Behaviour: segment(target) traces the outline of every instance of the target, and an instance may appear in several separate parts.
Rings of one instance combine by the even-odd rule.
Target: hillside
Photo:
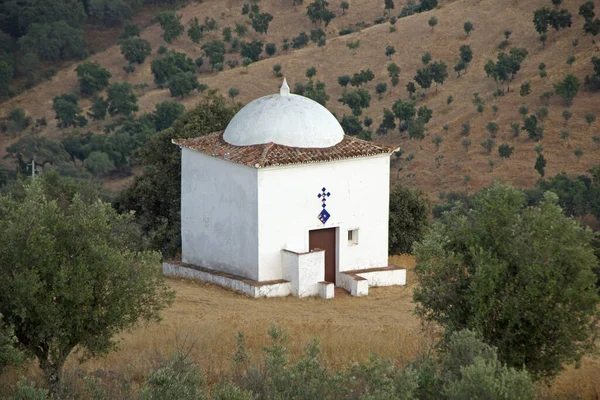
[[[235,100],[245,103],[257,97],[277,91],[281,80],[273,75],[272,66],[279,63],[291,86],[307,80],[304,75],[307,68],[314,66],[318,70],[315,79],[324,81],[330,98],[326,106],[339,117],[351,111],[336,100],[343,94],[336,77],[370,67],[376,78],[366,86],[372,96],[370,107],[361,115],[373,118],[372,131],[380,123],[383,107],[390,109],[397,99],[409,100],[405,86],[421,66],[421,56],[428,50],[435,60],[443,60],[448,64],[450,76],[437,92],[432,86],[424,101],[418,101],[417,106],[426,105],[433,110],[433,117],[427,126],[427,135],[423,141],[411,140],[396,131],[384,136],[373,135],[374,140],[403,147],[406,154],[415,153],[411,164],[393,158],[392,179],[419,187],[436,198],[438,191],[465,189],[464,175],[470,176],[469,189],[479,189],[500,178],[521,186],[530,186],[540,177],[533,167],[537,155],[534,149],[536,142],[527,139],[524,131],[519,138],[512,138],[510,122],[523,120],[517,111],[520,104],[528,104],[531,113],[544,104],[538,97],[567,74],[572,72],[581,80],[592,72],[590,58],[597,52],[590,36],[583,36],[583,19],[576,14],[581,1],[566,1],[562,3],[573,15],[573,27],[557,34],[550,32],[544,49],[532,24],[533,10],[550,4],[549,0],[502,2],[490,0],[459,0],[443,4],[435,10],[398,19],[395,32],[391,32],[389,23],[370,26],[350,35],[338,36],[336,31],[362,21],[370,24],[383,13],[383,2],[375,7],[370,0],[355,0],[344,16],[333,1],[331,5],[337,16],[326,29],[328,39],[325,48],[311,43],[304,49],[282,52],[281,41],[313,28],[302,6],[293,7],[290,1],[262,0],[260,9],[274,16],[267,35],[249,34],[246,40],[257,39],[278,44],[276,55],[250,65],[213,73],[204,68],[198,75],[199,81],[226,94],[229,88],[236,87],[241,92]],[[591,94],[581,89],[570,108],[574,115],[568,124],[570,139],[560,140],[559,132],[565,128],[561,114],[565,106],[558,96],[551,97],[548,107],[549,114],[545,121],[544,154],[547,160],[546,176],[561,172],[582,173],[597,163],[600,152],[590,138],[600,130],[598,121],[589,128],[583,119],[586,112],[600,112],[600,94]],[[150,62],[157,57],[156,50],[163,43],[160,26],[154,25],[142,31],[141,36],[151,42],[154,54],[132,74],[126,74],[122,68],[126,64],[117,45],[91,57],[112,73],[111,82],[127,81],[133,84],[148,84],[147,88],[138,90],[140,113],[152,111],[157,103],[170,98],[168,89],[157,89],[150,71]],[[15,107],[23,107],[34,119],[45,117],[50,125],[40,133],[58,139],[70,131],[56,128],[52,106],[53,96],[78,89],[74,65],[62,70],[52,79],[0,105],[0,116]],[[495,99],[491,95],[498,88],[492,78],[487,78],[483,66],[490,58],[495,60],[504,30],[511,30],[510,47],[524,47],[529,53],[506,95]],[[200,4],[193,3],[181,11],[184,26],[190,18],[215,17],[219,25],[219,31],[208,33],[203,40],[221,39],[221,28],[246,21],[248,17],[240,14],[244,0],[215,1],[207,0]],[[489,155],[479,144],[487,133],[485,127],[489,121],[497,121],[499,128],[496,146],[506,141],[516,149],[509,160],[501,160],[496,149]],[[386,68],[390,61],[401,67],[400,84],[378,100],[374,90],[376,84],[385,81],[390,86]],[[458,78],[452,69],[458,58],[458,47],[466,43],[472,47],[474,56],[467,72]],[[202,50],[185,35],[166,47],[187,53],[193,59],[202,55]],[[468,120],[471,125],[471,147],[467,153],[461,145],[460,126]],[[471,101],[475,91],[487,102],[481,115]],[[519,95],[519,84],[531,81],[532,91],[526,98]],[[189,110],[199,100],[196,94],[180,100]],[[108,121],[90,123],[85,129],[99,132]],[[462,25],[468,20],[474,24],[474,31],[467,38]],[[547,65],[548,77],[541,79],[537,67],[542,61]],[[438,134],[444,138],[438,152],[431,139]],[[0,155],[4,155],[4,148],[16,140],[2,137]],[[438,17],[439,23],[432,31],[427,22],[432,15]],[[360,39],[360,48],[349,51],[346,43]],[[384,53],[387,45],[395,46],[396,54],[387,58]],[[572,151],[580,145],[584,153],[579,162]],[[576,57],[571,67],[565,61],[570,54]],[[491,104],[497,104],[499,111],[494,118]],[[90,106],[89,99],[79,103],[85,108]],[[449,106],[446,101],[449,94],[455,98]],[[496,165],[490,173],[490,157]],[[435,162],[439,153],[443,155],[441,162]],[[576,39],[580,42],[575,48],[571,43]],[[449,127],[447,134],[442,128],[446,123]],[[394,15],[402,6],[397,2]],[[240,56],[227,54],[227,58]]]

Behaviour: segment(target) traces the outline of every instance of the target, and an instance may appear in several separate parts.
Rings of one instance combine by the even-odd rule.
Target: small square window
[[[358,243],[358,229],[354,229],[352,230],[348,230],[348,245],[357,245]]]

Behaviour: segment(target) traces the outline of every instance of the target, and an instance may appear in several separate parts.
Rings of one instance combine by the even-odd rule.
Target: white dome
[[[336,118],[324,107],[318,103],[305,97],[289,93],[289,87],[285,80],[279,93],[262,97],[251,102],[241,109],[231,120],[224,132],[223,139],[230,144],[239,146],[272,143],[293,147],[308,148],[324,148],[333,146],[343,140],[344,132]]]

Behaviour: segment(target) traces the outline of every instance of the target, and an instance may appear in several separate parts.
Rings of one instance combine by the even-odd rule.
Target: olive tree
[[[543,200],[538,206],[528,207],[524,191],[505,184],[497,182],[476,194],[469,210],[457,208],[442,215],[422,241],[415,245],[417,264],[416,272],[420,285],[414,293],[418,313],[427,320],[437,321],[449,333],[467,328],[479,333],[487,344],[497,347],[499,360],[515,368],[525,367],[537,378],[553,377],[561,371],[565,364],[577,361],[590,349],[598,323],[599,294],[595,287],[596,278],[592,270],[598,264],[592,245],[593,233],[575,220],[565,216],[557,203],[557,194],[546,192]]]
[[[397,186],[390,192],[389,215],[389,254],[399,254],[412,252],[413,244],[423,238],[428,225],[428,218],[430,210],[430,205],[424,194],[418,191],[414,191],[402,186]]]
[[[56,191],[51,182],[46,184],[40,179],[26,185],[23,197],[0,195],[0,274],[6,278],[0,280],[0,312],[7,323],[14,327],[14,334],[19,345],[35,356],[54,397],[60,398],[62,368],[68,356],[76,347],[81,349],[83,358],[105,354],[117,347],[116,333],[135,325],[140,319],[154,321],[160,318],[159,312],[169,304],[173,295],[164,283],[160,273],[160,254],[140,250],[135,230],[131,225],[131,215],[118,215],[111,205],[97,199],[91,200],[79,194],[51,193]]]

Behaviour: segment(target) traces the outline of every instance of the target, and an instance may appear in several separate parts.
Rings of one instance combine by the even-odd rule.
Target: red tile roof
[[[231,145],[223,140],[223,131],[204,136],[188,139],[173,139],[173,143],[183,148],[188,148],[221,159],[258,168],[273,166],[307,163],[323,162],[384,154],[390,154],[396,150],[395,148],[376,144],[371,142],[354,138],[346,135],[341,142],[333,146],[325,148],[308,148],[290,147],[273,143],[243,146]]]

